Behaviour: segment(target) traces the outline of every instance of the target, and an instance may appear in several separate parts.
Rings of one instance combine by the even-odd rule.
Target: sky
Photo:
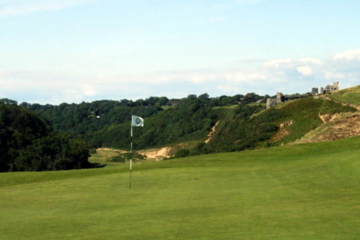
[[[118,0],[0,0],[0,98],[8,98],[20,101],[57,104],[106,99],[138,99],[153,96],[163,96],[178,98],[193,94],[207,93],[213,96],[243,94],[250,92],[264,94],[308,92],[313,87],[320,87],[339,80],[343,88],[360,85],[360,1],[356,0],[134,0],[130,1]]]

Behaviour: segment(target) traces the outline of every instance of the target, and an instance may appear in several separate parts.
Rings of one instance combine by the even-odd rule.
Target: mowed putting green
[[[72,239],[177,240],[229,240],[274,239],[278,240],[331,239],[359,239],[360,233],[360,137],[335,142],[281,147],[237,153],[216,154],[152,163],[137,164],[133,176],[133,188],[128,190],[128,175],[124,165],[89,170],[35,173],[0,173],[0,240],[38,239],[36,240]]]

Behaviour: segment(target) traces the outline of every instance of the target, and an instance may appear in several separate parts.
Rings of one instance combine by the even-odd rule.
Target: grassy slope
[[[345,112],[353,112],[357,110],[350,107],[340,105],[341,104],[330,101],[323,99],[315,99],[310,97],[290,102],[286,104],[281,106],[278,110],[282,116],[277,122],[277,124],[283,123],[289,121],[294,121],[294,124],[289,127],[290,134],[280,141],[283,143],[287,143],[292,142],[304,136],[305,134],[318,127],[322,124],[322,122],[319,116],[321,114],[331,114]],[[267,114],[266,112],[263,114]]]
[[[308,132],[298,143],[311,142],[326,141],[330,141],[347,137],[359,135],[358,125],[358,112],[356,113],[343,113],[338,116],[330,122],[322,125],[312,131]],[[360,110],[360,86],[346,89],[334,93],[330,95],[326,95],[323,99],[331,99],[336,102],[346,105],[351,106]],[[334,112],[329,113],[335,113]]]
[[[275,108],[258,112],[252,115],[251,119],[245,120],[241,114],[237,115],[235,110],[224,110],[221,116],[222,120],[219,125],[213,139],[210,143],[210,147],[216,151],[230,151],[234,149],[238,150],[242,150],[246,148],[250,148],[261,147],[271,145],[279,145],[295,141],[303,137],[304,135],[320,126],[322,122],[319,116],[321,114],[329,114],[345,112],[351,112],[356,111],[356,109],[325,99],[316,99],[312,97],[308,97],[282,104]],[[282,124],[292,122],[286,129],[276,129]],[[284,134],[279,138],[274,138],[281,130],[286,130],[286,134]]]
[[[350,137],[356,136],[360,136],[360,112],[353,113],[344,113],[335,115],[332,120],[309,132],[304,137],[294,143],[305,143],[314,142],[329,141],[333,141]]]
[[[331,95],[330,96],[331,98],[339,102],[345,103],[348,104],[360,105],[360,86],[358,86],[356,87],[342,90]]]
[[[290,146],[243,152],[200,156],[157,163],[144,163],[136,165],[136,170],[133,175],[134,187],[131,191],[127,187],[128,176],[124,165],[113,166],[109,168],[63,172],[23,173],[0,173],[0,239],[54,239],[114,239],[139,240],[152,239],[169,240],[174,239],[205,240],[268,239],[286,240],[291,239],[358,239],[360,232],[359,208],[360,194],[359,184],[360,176],[360,137],[337,142]]]

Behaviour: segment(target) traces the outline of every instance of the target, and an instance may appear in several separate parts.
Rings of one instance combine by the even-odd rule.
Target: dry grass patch
[[[319,127],[305,135],[303,138],[295,142],[295,144],[302,143],[318,142],[331,141],[347,138],[349,137],[360,136],[360,112],[354,113],[346,113],[338,114],[323,116],[321,118],[325,123]]]

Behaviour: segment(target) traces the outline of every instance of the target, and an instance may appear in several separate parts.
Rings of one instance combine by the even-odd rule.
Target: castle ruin
[[[313,95],[314,96],[318,95],[329,94],[337,91],[340,90],[340,82],[335,82],[332,84],[330,84],[324,87],[319,88],[313,87],[311,93],[301,94],[286,95],[286,96],[280,92],[277,93],[275,97],[266,99],[266,109],[269,109],[276,106],[280,104],[288,101],[306,97]]]
[[[334,92],[340,90],[340,84],[339,82],[335,82],[332,84],[328,85],[325,87],[321,87],[320,90],[320,92],[318,88],[313,88],[312,90],[312,94],[315,95],[329,94]]]
[[[268,109],[276,106],[284,102],[285,102],[285,97],[283,93],[279,92],[278,92],[275,98],[267,98],[266,104],[266,108]]]

